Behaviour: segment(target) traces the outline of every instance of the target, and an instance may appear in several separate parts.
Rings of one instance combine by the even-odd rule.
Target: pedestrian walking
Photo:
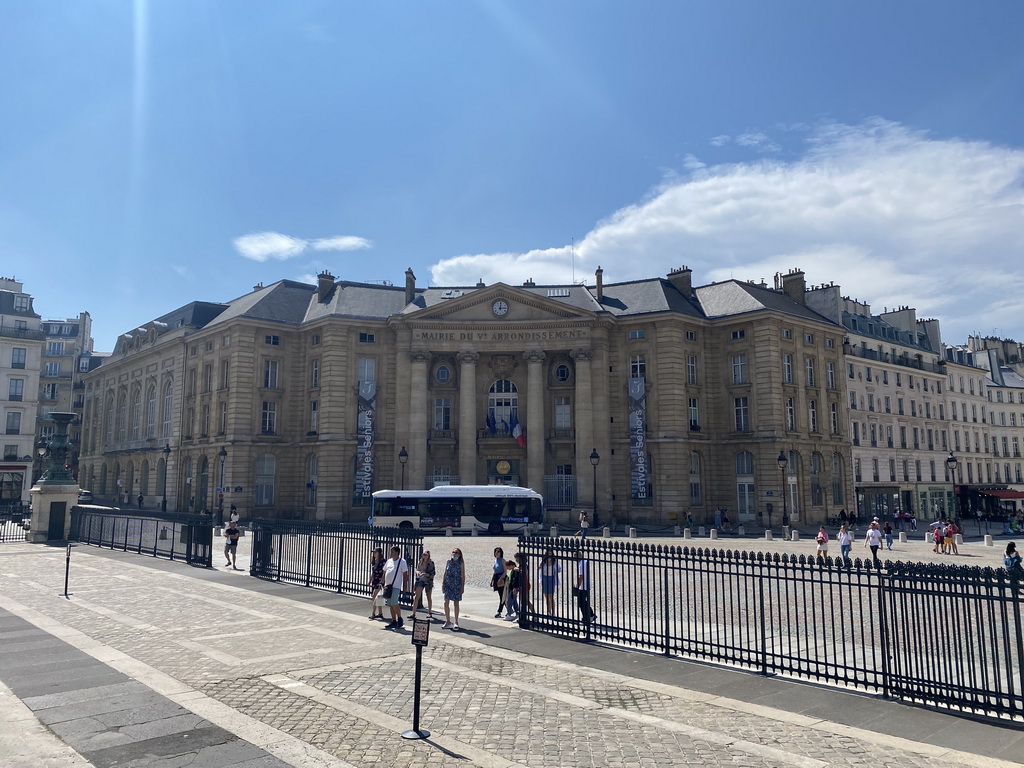
[[[405,625],[401,615],[400,599],[402,593],[408,587],[409,569],[405,559],[401,557],[401,547],[393,546],[390,551],[391,556],[385,564],[383,583],[384,583],[383,591],[386,604],[389,608],[391,622],[385,625],[384,629],[400,629]]]
[[[540,565],[540,573],[542,592],[545,602],[546,612],[549,616],[555,613],[554,593],[559,583],[559,578],[562,568],[554,554],[553,550],[549,548],[545,552]]]
[[[461,549],[455,547],[446,565],[442,583],[444,602],[445,622],[442,628],[447,629],[460,630],[459,619],[460,604],[465,589],[466,573],[465,566]],[[451,620],[450,604],[454,604],[454,624]]]
[[[886,549],[890,551],[892,550],[893,538],[893,528],[887,521],[883,529],[883,536]]]
[[[715,529],[721,529],[722,525],[723,514],[724,510],[720,507],[715,509],[714,517]]]
[[[142,509],[144,501],[144,495],[140,493],[137,498],[138,506],[139,509]]]
[[[593,610],[590,603],[591,581],[588,562],[581,550],[575,550],[574,555],[577,564],[576,573],[576,584],[573,588],[573,593],[577,601],[577,607],[583,622],[588,625],[596,620],[596,614]]]
[[[535,611],[531,598],[531,582],[528,565],[528,556],[522,552],[518,552],[513,556],[517,563],[520,576],[520,607],[529,613]]]
[[[503,609],[505,604],[505,576],[504,555],[502,547],[495,547],[493,551],[495,559],[492,569],[491,586],[492,590],[498,594],[498,603],[495,618],[501,618]]]
[[[580,512],[579,517],[579,531],[576,533],[584,539],[586,538],[587,532],[590,526],[590,521],[587,513],[585,510]]]
[[[370,578],[368,583],[371,593],[371,613],[368,619],[373,620],[378,618],[383,619],[382,609],[384,605],[382,594],[385,563],[386,559],[381,548],[376,548],[371,555],[370,566]]]
[[[870,548],[874,563],[880,562],[877,553],[882,541],[882,534],[877,521],[873,521],[869,526],[866,533],[864,546]]]
[[[817,548],[816,548],[818,559],[823,561],[828,556],[828,547],[829,537],[824,525],[821,525],[819,531],[816,536]]]
[[[514,559],[505,561],[505,596],[506,614],[503,620],[510,621],[518,620],[519,606],[520,573]]]
[[[841,509],[839,514],[839,518],[841,525],[845,526],[848,522],[848,517],[845,508]]]
[[[240,518],[236,504],[230,504],[230,511],[229,520],[233,522],[239,522]]]
[[[846,561],[850,559],[849,557],[852,546],[853,537],[845,524],[840,526],[840,529],[837,535],[837,540],[839,544],[842,558]]]
[[[227,565],[232,567],[233,570],[238,570],[236,562],[237,558],[237,549],[240,532],[236,523],[231,522],[224,532],[225,541],[224,550]]]
[[[422,606],[422,601],[424,594],[426,597],[428,618],[432,618],[432,588],[436,570],[429,551],[424,550],[416,566],[415,573],[413,606],[409,618],[415,620],[418,608]]]

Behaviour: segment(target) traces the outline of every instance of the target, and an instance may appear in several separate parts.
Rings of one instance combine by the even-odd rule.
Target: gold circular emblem
[[[505,460],[502,460],[497,463],[496,468],[498,474],[505,475],[509,474],[511,467],[509,462]]]

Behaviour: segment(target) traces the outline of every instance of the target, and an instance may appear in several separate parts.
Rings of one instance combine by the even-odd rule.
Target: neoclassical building
[[[210,509],[235,503],[245,515],[364,520],[372,491],[387,488],[427,488],[440,483],[525,485],[543,493],[554,518],[594,507],[602,518],[663,525],[691,514],[700,522],[721,505],[740,521],[756,523],[770,512],[779,524],[784,509],[795,523],[821,520],[853,502],[842,325],[809,306],[803,272],[778,275],[774,286],[733,280],[695,287],[685,266],[663,277],[606,285],[599,267],[593,285],[480,284],[462,287],[418,287],[410,269],[403,287],[340,281],[325,272],[314,285],[284,280],[223,303],[193,302],[120,336],[111,357],[85,377],[85,404],[80,483],[102,498],[143,496],[147,505],[158,505],[166,494],[169,509]]]

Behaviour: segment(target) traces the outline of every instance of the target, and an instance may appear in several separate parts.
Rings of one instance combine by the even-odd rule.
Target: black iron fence
[[[87,509],[76,507],[72,509],[70,539],[85,544],[179,561],[202,567],[212,567],[212,527],[210,518],[197,515],[162,514],[158,517],[119,511]]]
[[[30,525],[30,510],[20,504],[0,508],[0,543],[7,542],[26,542]]]
[[[353,524],[275,520],[254,520],[251,525],[253,538],[250,574],[258,578],[370,597],[370,564],[372,552],[379,547],[386,558],[393,546],[399,546],[411,572],[422,553],[424,536],[420,531]],[[411,605],[411,592],[402,594],[401,604]]]
[[[1021,608],[1024,586],[1001,569],[868,561],[807,557],[561,538],[523,537],[518,544],[528,558],[531,604],[522,607],[520,625],[537,631],[614,642],[685,657],[734,664],[768,674],[779,674],[873,691],[897,700],[1020,721],[1024,716],[1021,670],[1024,659]],[[574,589],[584,572],[584,591]]]

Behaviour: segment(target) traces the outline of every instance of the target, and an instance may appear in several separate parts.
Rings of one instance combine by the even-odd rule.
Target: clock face
[[[509,310],[509,306],[507,302],[503,300],[497,300],[492,305],[492,311],[495,316],[502,317],[506,315]]]

